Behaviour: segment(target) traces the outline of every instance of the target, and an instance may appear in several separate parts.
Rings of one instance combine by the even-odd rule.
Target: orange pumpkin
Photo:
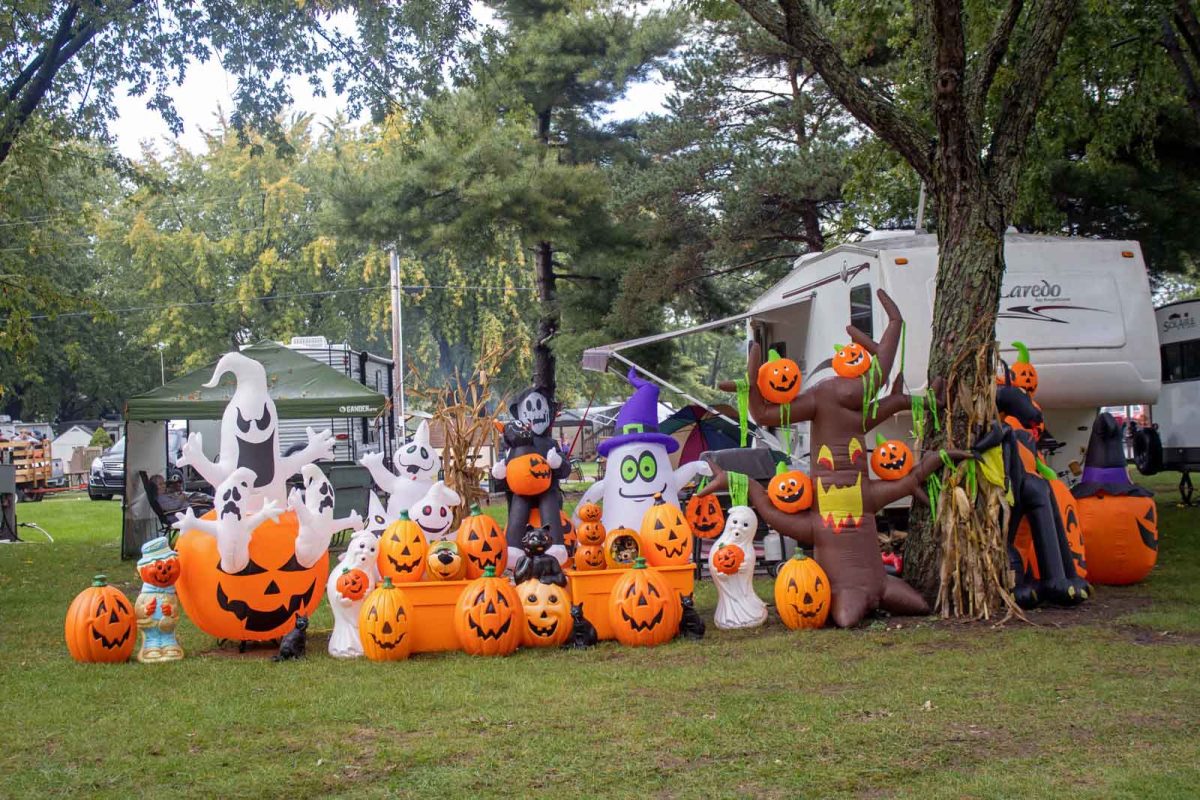
[[[463,590],[455,607],[454,626],[461,648],[470,655],[501,656],[511,654],[521,642],[525,625],[521,602],[514,587],[505,579],[496,577],[494,567],[485,568],[483,576],[471,582]]]
[[[128,661],[133,652],[136,641],[136,621],[132,605],[121,591],[107,584],[105,575],[96,575],[91,586],[78,594],[69,606],[65,620],[64,631],[69,652],[76,661],[86,663],[118,663]]]
[[[491,566],[498,575],[505,570],[507,555],[507,544],[504,532],[493,518],[483,513],[477,505],[471,505],[470,515],[463,519],[456,534],[456,541],[460,552],[466,560],[466,577],[471,580],[482,577],[486,568]]]
[[[507,460],[505,480],[509,488],[513,493],[524,496],[535,496],[543,494],[550,488],[552,479],[552,471],[548,463],[543,456],[535,453],[528,453]]]
[[[522,642],[525,647],[553,647],[562,645],[571,635],[573,624],[571,613],[571,598],[568,589],[552,583],[544,583],[536,579],[529,579],[518,585],[516,590],[522,604],[525,622]]]
[[[836,374],[844,378],[858,378],[867,372],[871,364],[871,355],[860,345],[855,342],[839,347],[832,360],[832,365]]]
[[[725,522],[725,516],[718,498],[714,495],[699,496],[694,494],[688,501],[685,508],[685,516],[694,534],[702,538],[714,538],[722,532]]]
[[[915,466],[915,459],[911,450],[905,442],[896,439],[888,440],[878,433],[876,439],[877,444],[871,456],[871,465],[875,473],[880,479],[892,481],[902,479],[912,472]]]
[[[295,512],[287,511],[276,521],[266,520],[254,530],[249,543],[250,560],[245,568],[232,575],[221,570],[215,537],[195,529],[179,535],[176,545],[182,571],[176,588],[183,607],[191,621],[211,637],[239,641],[263,641],[280,638],[292,628],[296,614],[309,616],[316,610],[324,594],[329,572],[328,554],[323,555],[310,567],[303,567],[295,557],[295,542],[299,529]],[[216,518],[211,511],[205,518]]]
[[[801,372],[796,362],[791,359],[781,357],[772,349],[769,353],[769,359],[760,366],[757,374],[756,383],[762,397],[770,403],[781,404],[788,404],[800,393]]]
[[[602,512],[600,506],[594,503],[584,503],[576,510],[581,520],[576,532],[579,546],[595,546],[602,545],[606,536],[606,530],[601,520]]]
[[[361,600],[365,595],[369,584],[369,578],[362,570],[355,568],[353,569],[344,569],[336,582],[337,591],[344,597],[353,601]]]
[[[643,516],[639,537],[643,555],[651,566],[669,566],[689,563],[692,558],[694,541],[691,529],[682,511],[675,505],[666,502],[660,493],[656,493],[653,503]]]
[[[772,504],[781,511],[791,514],[806,510],[812,506],[814,498],[812,481],[808,475],[798,469],[780,473],[774,476],[768,484],[767,493]]]
[[[711,563],[718,573],[725,575],[731,575],[736,574],[743,564],[745,555],[741,547],[733,544],[724,544],[713,554]]]
[[[621,527],[610,530],[602,547],[607,569],[626,569],[632,566],[635,560],[642,555],[642,545],[637,533],[630,529]]]
[[[181,570],[180,564],[177,556],[173,555],[166,558],[157,559],[138,568],[139,575],[146,582],[156,586],[165,588],[172,585],[178,580]]]
[[[1129,495],[1123,496],[1098,494],[1077,499],[1081,523],[1087,535],[1086,545],[1088,580],[1096,584],[1111,585],[1126,585],[1136,583],[1146,578],[1156,563],[1158,552],[1158,528],[1157,509],[1153,497]]]
[[[390,524],[380,538],[377,561],[381,577],[391,577],[394,583],[418,582],[423,577],[429,545],[419,525],[410,519],[407,511],[402,511],[398,520]]]
[[[1011,385],[1023,389],[1031,396],[1035,395],[1038,387],[1038,371],[1031,362],[1028,347],[1021,342],[1013,341],[1012,345],[1018,352],[1018,358],[1008,369],[1011,379]]]
[[[610,593],[608,607],[610,623],[616,639],[627,646],[654,646],[670,641],[677,634],[682,612],[678,593],[657,570],[647,567],[644,559],[639,557],[634,564],[614,585]]]
[[[359,614],[359,632],[364,654],[371,661],[393,661],[407,659],[412,647],[412,639],[409,635],[413,619],[412,608],[403,590],[394,585],[390,577],[384,577],[382,582],[373,589],[364,602]]]
[[[789,629],[823,628],[830,610],[831,594],[828,577],[816,560],[805,556],[798,548],[792,558],[779,570],[774,586],[775,605],[782,621]]]
[[[602,570],[608,568],[604,545],[580,545],[574,555],[574,568],[578,571]]]

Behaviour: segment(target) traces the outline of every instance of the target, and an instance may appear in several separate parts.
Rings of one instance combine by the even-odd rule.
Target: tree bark
[[[556,387],[556,360],[550,342],[557,333],[560,323],[560,314],[556,297],[556,278],[554,270],[553,245],[548,240],[537,243],[535,254],[535,279],[540,309],[537,334],[533,355],[533,384],[548,389],[549,396],[554,398]],[[536,135],[543,148],[543,157],[548,157],[552,110],[548,108],[538,111],[536,123]]]
[[[1197,121],[1200,122],[1200,91],[1195,74],[1190,63],[1181,48],[1170,18],[1164,14],[1161,21],[1162,31],[1162,43],[1173,63],[1180,77],[1188,105]]]

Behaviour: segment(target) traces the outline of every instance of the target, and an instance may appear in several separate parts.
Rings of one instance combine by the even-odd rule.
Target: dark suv
[[[88,484],[88,494],[91,500],[109,500],[115,495],[123,495],[125,490],[125,452],[126,438],[122,437],[119,441],[93,461],[90,468]],[[168,477],[173,477],[181,471],[175,465],[176,460],[181,454],[181,450],[185,437],[183,431],[178,429],[168,429],[167,438]]]

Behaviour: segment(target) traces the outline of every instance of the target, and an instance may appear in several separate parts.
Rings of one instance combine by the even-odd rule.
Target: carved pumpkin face
[[[915,460],[911,451],[907,444],[899,440],[883,440],[881,436],[871,456],[871,465],[876,475],[883,480],[899,480],[911,473],[915,465]]]
[[[187,615],[201,630],[214,637],[242,641],[262,641],[280,638],[291,629],[296,615],[311,616],[323,597],[329,573],[328,555],[324,554],[310,567],[301,566],[295,555],[295,541],[300,529],[295,513],[290,511],[281,515],[277,522],[265,521],[253,532],[249,545],[250,560],[241,571],[231,574],[220,569],[216,538],[195,529],[180,536],[176,546],[182,570],[176,589]]]
[[[616,639],[627,646],[653,646],[669,641],[676,635],[682,613],[678,593],[658,571],[646,566],[644,560],[639,558],[631,569],[616,582],[609,595],[609,617]]]
[[[588,502],[580,505],[576,510],[581,521],[586,522],[597,522],[601,521],[602,515],[602,510],[599,504]]]
[[[1010,370],[1012,377],[1012,385],[1016,386],[1023,389],[1031,395],[1036,393],[1038,386],[1038,374],[1036,369],[1033,364],[1018,362],[1011,365]]]
[[[725,544],[712,553],[711,560],[712,567],[719,573],[725,575],[731,575],[736,574],[744,562],[745,555],[741,547],[730,544]]]
[[[685,509],[685,516],[694,534],[702,538],[712,538],[719,535],[725,525],[725,517],[718,498],[714,495],[699,496],[693,495],[689,500]]]
[[[418,582],[423,577],[429,545],[419,525],[409,518],[407,512],[402,512],[400,518],[388,526],[380,540],[378,557],[377,561],[381,577],[391,577],[394,583]]]
[[[780,569],[775,582],[774,591],[776,608],[784,624],[790,629],[821,628],[825,623],[829,613],[831,596],[828,578],[824,571],[815,560],[807,557],[797,548],[796,554]]]
[[[811,507],[814,499],[811,477],[799,470],[791,470],[776,475],[770,480],[767,490],[768,497],[774,506],[785,513],[797,513]]]
[[[835,354],[832,360],[832,365],[836,374],[844,378],[856,378],[865,374],[870,367],[871,361],[871,356],[862,346],[856,343],[851,343],[840,348]]]
[[[432,544],[427,559],[426,573],[432,580],[460,580],[466,575],[466,562],[459,551],[457,542],[445,540]]]
[[[693,542],[692,531],[681,510],[675,505],[665,502],[661,494],[656,494],[653,504],[643,517],[639,538],[643,555],[651,566],[666,566],[690,563],[692,558]]]
[[[470,655],[501,656],[511,654],[521,642],[524,626],[524,616],[520,600],[514,588],[507,580],[496,577],[492,568],[488,566],[483,576],[467,585],[460,596],[455,609],[455,628],[461,648]]]
[[[412,609],[403,590],[393,584],[390,577],[385,577],[366,598],[359,614],[359,633],[365,657],[373,661],[393,661],[406,659],[411,652],[412,642],[409,634],[412,621]]]
[[[617,527],[607,534],[603,548],[607,569],[626,569],[632,566],[635,560],[641,555],[642,546],[638,536],[635,532],[627,528]]]
[[[1051,484],[1065,532],[1067,543],[1073,558],[1076,574],[1085,581],[1088,577],[1088,568],[1082,521],[1076,500],[1064,482],[1055,479]]]
[[[502,573],[506,565],[507,553],[507,543],[504,533],[494,519],[482,513],[478,506],[472,506],[470,515],[461,523],[456,536],[457,545],[466,562],[466,578],[473,579],[481,577],[488,566],[493,567],[497,574]]]
[[[344,597],[353,601],[361,600],[366,594],[369,584],[369,578],[363,570],[354,568],[352,569],[344,569],[336,583],[337,591]]]
[[[789,404],[800,392],[801,372],[796,362],[790,359],[777,357],[762,364],[758,370],[756,383],[760,393],[767,402],[778,404]]]
[[[105,576],[99,574],[93,581],[92,586],[80,592],[72,602],[66,616],[64,630],[69,652],[76,661],[87,663],[117,663],[127,661],[132,654],[136,642],[135,619],[132,605],[121,591],[107,584]]]
[[[179,560],[175,555],[166,558],[162,558],[138,567],[139,576],[146,582],[158,587],[166,588],[172,585],[178,580],[181,570]]]
[[[509,459],[506,463],[506,469],[505,480],[509,488],[513,493],[524,496],[536,496],[545,493],[551,487],[552,472],[544,457],[535,453],[528,454]]]
[[[1153,497],[1130,495],[1113,495],[1098,494],[1077,499],[1081,522],[1086,533],[1087,579],[1093,583],[1105,585],[1126,585],[1136,583],[1146,578],[1156,563],[1158,542],[1158,526],[1156,505]]]
[[[572,627],[570,595],[566,588],[550,583],[543,583],[536,579],[529,579],[516,587],[523,607],[525,622],[523,633],[523,645],[534,647],[550,647],[562,645],[570,636]]]
[[[574,555],[574,563],[576,571],[602,570],[608,568],[604,545],[580,545]]]
[[[606,536],[606,530],[603,524],[598,521],[584,521],[579,524],[576,532],[577,538],[577,542],[579,546],[594,546],[602,544]]]

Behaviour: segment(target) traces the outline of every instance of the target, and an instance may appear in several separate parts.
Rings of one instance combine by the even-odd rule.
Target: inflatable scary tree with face
[[[887,575],[881,560],[875,521],[876,512],[906,495],[920,495],[922,482],[942,464],[938,453],[928,453],[907,473],[892,480],[873,480],[869,476],[868,432],[894,415],[911,408],[911,398],[897,390],[876,401],[877,390],[891,372],[900,341],[903,322],[894,301],[882,290],[877,294],[890,320],[878,344],[852,325],[846,329],[853,343],[840,349],[832,364],[836,375],[807,388],[782,408],[764,397],[753,379],[759,372],[762,358],[757,344],[751,346],[748,367],[751,417],[762,426],[779,426],[783,415],[793,422],[810,421],[813,506],[791,513],[782,510],[763,487],[754,481],[749,481],[749,504],[770,527],[814,549],[814,557],[828,575],[831,593],[830,619],[840,627],[854,626],[877,607],[894,614],[928,614],[929,606],[921,595],[897,577]],[[707,494],[727,487],[726,473],[714,467],[715,478],[700,494]],[[965,453],[951,452],[951,458],[964,459]],[[720,388],[731,390],[736,386],[729,382]]]

